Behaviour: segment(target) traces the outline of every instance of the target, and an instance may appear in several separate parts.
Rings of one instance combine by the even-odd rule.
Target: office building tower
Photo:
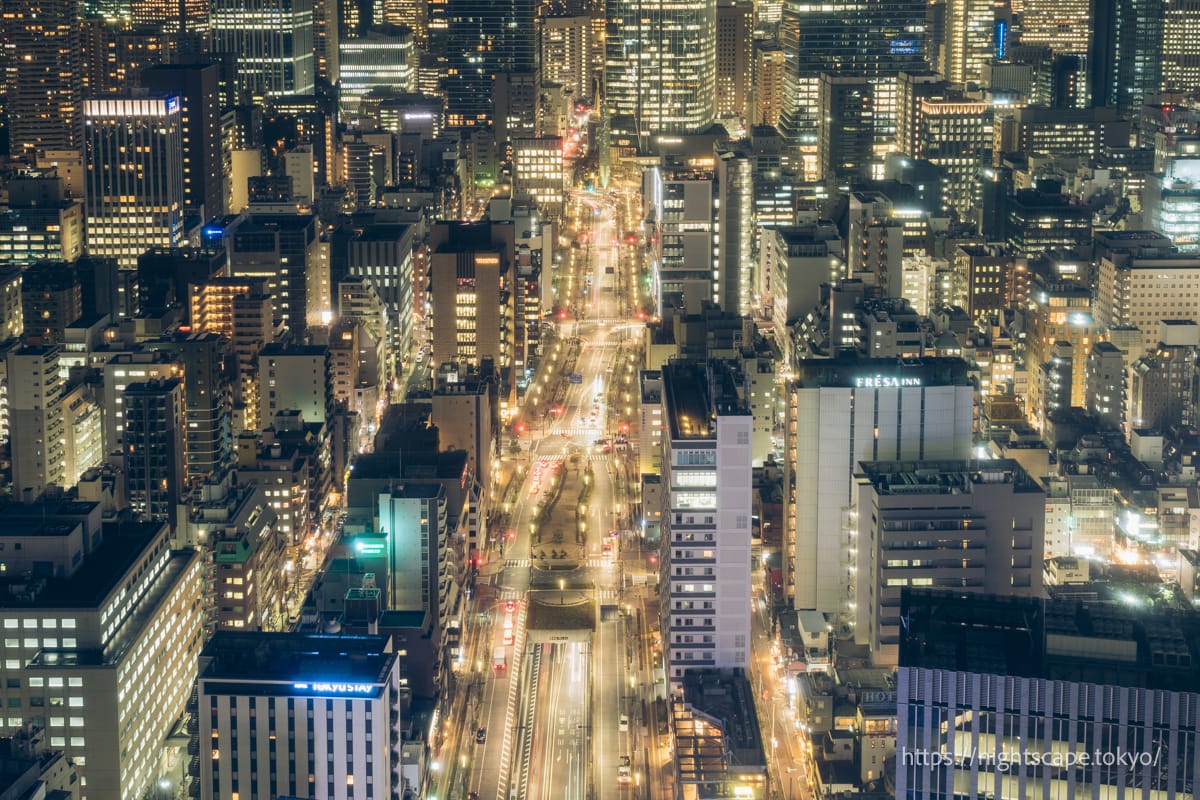
[[[654,299],[660,312],[684,305],[696,313],[704,302],[713,302],[729,313],[742,313],[752,301],[754,264],[750,255],[754,233],[752,221],[754,193],[752,158],[743,150],[716,148],[711,157],[695,157],[685,162],[673,159],[642,172],[642,202],[646,209],[646,223],[654,226],[650,252],[653,273]]]
[[[29,346],[8,352],[7,360],[7,384],[8,418],[12,459],[12,484],[14,498],[36,497],[50,484],[65,488],[66,464],[64,445],[64,414],[62,404],[62,386],[59,368],[60,349],[52,346]]]
[[[1070,109],[1028,106],[1004,111],[997,110],[994,115],[993,167],[1000,167],[1003,155],[1013,153],[1034,154],[1094,159],[1100,157],[1107,148],[1121,148],[1129,146],[1130,122],[1112,107],[1098,107],[1087,109]]]
[[[439,644],[450,612],[447,602],[451,581],[447,578],[448,540],[446,492],[437,481],[406,483],[378,494],[378,516],[379,531],[386,536],[389,546],[387,556],[387,578],[384,586],[387,609],[422,612],[438,622],[436,629]]]
[[[1081,55],[1088,52],[1093,24],[1093,9],[1091,0],[1024,0],[1020,16],[1020,44],[1025,45],[1047,47],[1059,54]]]
[[[20,288],[25,337],[32,342],[48,345],[62,344],[65,340],[65,329],[83,315],[81,285],[74,271],[69,264],[47,261],[30,265],[25,269]]]
[[[1200,331],[1194,321],[1165,319],[1158,323],[1158,346],[1133,362],[1128,371],[1129,381],[1127,420],[1129,431],[1148,428],[1164,432],[1174,427],[1190,427],[1197,423],[1197,402],[1200,398],[1196,383],[1196,369],[1197,357],[1200,353]]]
[[[310,95],[314,92],[315,69],[313,0],[213,0],[211,14],[211,52],[237,54],[237,92],[251,103],[262,104],[266,98],[290,95]]]
[[[2,21],[7,50],[12,54],[6,63],[5,109],[8,127],[10,153],[31,159],[39,150],[76,150],[82,146],[82,126],[83,60],[79,21],[82,16],[82,3],[77,0],[32,0],[6,6]]]
[[[9,198],[7,207],[0,215],[0,263],[51,260],[74,262],[84,253],[84,207],[82,199],[66,197],[64,182],[59,178],[14,178],[7,183]]]
[[[1086,408],[1105,430],[1119,430],[1124,419],[1125,375],[1125,353],[1110,341],[1095,342],[1088,354]]]
[[[633,118],[638,135],[645,137],[697,133],[712,123],[716,113],[716,34],[717,0],[700,0],[696,2],[662,2],[647,10],[640,0],[606,0],[605,68],[604,73],[605,99],[610,115]]]
[[[1190,296],[1200,284],[1200,255],[1178,253],[1168,242],[1164,248],[1161,235],[1146,231],[1104,232],[1102,242],[1111,243],[1111,249],[1099,258],[1095,310],[1096,324],[1106,328],[1127,325],[1136,326],[1142,333],[1142,352],[1154,349],[1158,343],[1160,320],[1188,320],[1200,323],[1200,309]]]
[[[25,719],[44,725],[47,744],[69,756],[81,771],[79,795],[88,798],[142,797],[162,790],[161,780],[179,789],[181,774],[170,772],[164,764],[183,765],[188,759],[186,743],[171,740],[172,732],[182,729],[182,716],[193,685],[202,639],[202,581],[199,555],[193,551],[170,550],[168,526],[161,523],[102,525],[100,502],[47,499],[29,506],[10,505],[0,521],[0,535],[7,544],[5,560],[12,574],[42,576],[0,596],[0,612],[5,630],[0,698],[6,708],[2,731],[13,735]]]
[[[1190,798],[1199,768],[1192,730],[1200,697],[1197,644],[1200,630],[1195,612],[1161,609],[1148,594],[1103,593],[1099,599],[1048,599],[909,589],[901,608],[905,622],[897,674],[896,795],[923,800],[952,797],[971,800],[1030,792],[1050,797],[1072,791],[1122,800],[1148,795],[1171,800]],[[1086,752],[1092,757],[1070,768],[1058,767],[1053,758]],[[929,764],[928,754],[944,754],[944,760]],[[1119,754],[1124,755],[1125,767],[1114,766]]]
[[[1002,211],[1005,217],[1006,246],[1010,255],[1026,259],[1036,258],[1049,251],[1061,250],[1072,251],[1087,244],[1092,238],[1092,214],[1089,208],[1074,202],[1068,196],[1055,193],[1043,193],[1028,188],[1004,197]]]
[[[1090,286],[1080,281],[1059,279],[1037,271],[1032,277],[1026,322],[1025,361],[1031,375],[1054,361],[1056,348],[1070,353],[1069,399],[1063,395],[1058,402],[1066,401],[1069,406],[1083,407],[1086,401],[1087,371],[1087,355],[1093,342],[1098,341],[1104,326],[1093,316],[1094,306]],[[1029,420],[1039,427],[1049,411],[1053,401],[1043,396],[1045,385],[1042,381],[1031,378],[1026,409]],[[1064,378],[1063,369],[1066,365],[1060,364],[1057,372],[1060,379]]]
[[[115,259],[122,270],[136,270],[137,258],[151,247],[178,247],[183,241],[184,184],[182,103],[178,95],[152,96],[148,94],[87,100],[84,105],[86,128],[87,197],[87,248],[89,256]],[[136,297],[124,297],[126,315],[136,314]]]
[[[128,0],[133,29],[151,30],[159,33],[180,36],[190,34],[203,37],[207,35],[209,30],[209,3],[204,0]]]
[[[967,364],[958,358],[872,359],[844,356],[828,360],[800,360],[795,381],[788,389],[786,463],[795,464],[795,501],[792,510],[785,510],[784,559],[784,587],[793,608],[818,610],[852,621],[853,613],[858,526],[854,501],[854,473],[860,461],[962,460],[969,456],[973,440],[973,389],[967,377]]]
[[[542,214],[551,219],[561,217],[567,182],[564,152],[564,140],[556,135],[536,138],[520,138],[512,140],[513,195],[519,197],[529,197],[535,202]]]
[[[368,800],[398,796],[401,783],[394,759],[402,725],[399,711],[402,686],[398,659],[388,636],[322,635],[241,632],[217,631],[201,652],[197,688],[199,724],[193,738],[205,756],[192,762],[201,800],[221,800],[232,797],[320,796],[329,800]],[[248,752],[262,755],[256,759],[237,756]]]
[[[1200,32],[1197,28],[1197,19],[1200,14],[1200,3],[1195,0],[1168,0],[1164,4],[1161,79],[1162,94],[1190,91],[1200,84]]]
[[[1162,169],[1156,173],[1147,177],[1145,195],[1148,221],[1151,227],[1169,237],[1182,252],[1193,254],[1200,253],[1200,154],[1167,155],[1162,158]]]
[[[233,445],[231,425],[232,399],[232,381],[226,369],[226,355],[230,341],[214,333],[185,331],[173,334],[160,340],[147,343],[148,349],[170,352],[183,369],[186,426],[185,431],[188,481],[197,483],[227,466],[232,458]]]
[[[540,51],[543,83],[554,83],[562,86],[564,94],[568,94],[576,100],[590,104],[593,99],[593,63],[596,47],[593,37],[592,25],[593,17],[586,15],[569,16],[551,15],[542,18]]]
[[[264,347],[258,357],[258,373],[260,385],[259,419],[263,425],[270,424],[279,412],[290,411],[298,412],[306,423],[325,423],[330,413],[329,356],[328,347],[315,345],[294,345],[271,343]]]
[[[840,188],[848,186],[855,180],[865,180],[870,176],[877,112],[875,107],[874,84],[866,78],[849,75],[845,76],[821,72],[818,83],[817,101],[820,113],[817,129],[817,157],[818,179]]]
[[[387,371],[389,379],[399,367],[399,361],[407,355],[411,349],[413,330],[413,311],[415,299],[420,295],[413,275],[414,263],[413,255],[415,227],[408,225],[375,223],[362,226],[348,243],[346,272],[348,276],[359,276],[367,280],[386,307],[388,364]]]
[[[788,0],[783,5],[780,27],[780,43],[789,62],[786,106],[782,114],[781,132],[798,159],[802,172],[810,181],[817,178],[818,130],[822,108],[818,96],[820,75],[823,71],[842,78],[862,77],[872,83],[873,116],[878,121],[877,140],[881,144],[893,139],[895,119],[895,80],[900,71],[927,69],[923,37],[926,4],[917,0],[888,0],[876,3],[860,3],[848,0],[819,4]]]
[[[749,667],[751,597],[750,593],[751,475],[751,414],[738,393],[733,375],[719,362],[672,361],[662,368],[663,404],[663,574],[666,582],[661,625],[667,681],[673,689],[681,686],[688,671],[701,668],[740,669]]]
[[[786,101],[785,92],[787,69],[787,61],[785,51],[775,43],[767,42],[754,42],[754,80],[751,88],[753,112],[749,124],[779,127],[782,110]]]
[[[172,306],[184,308],[186,314],[189,310],[189,294],[191,285],[204,285],[210,278],[223,276],[227,268],[228,253],[223,249],[202,249],[188,246],[180,248],[152,248],[138,257],[137,276],[139,308],[144,312],[160,312]],[[190,321],[190,316],[185,316],[185,320]]]
[[[945,25],[945,41],[942,49],[941,74],[951,83],[959,85],[978,84],[981,80],[984,64],[995,55],[994,31],[996,22],[996,6],[994,0],[948,0],[946,4]]]
[[[1092,107],[1110,106],[1125,114],[1136,113],[1145,103],[1158,103],[1163,81],[1164,57],[1164,20],[1167,4],[1164,0],[1117,0],[1095,3],[1088,59],[1088,80]]]
[[[715,41],[716,52],[715,67],[715,116],[724,120],[735,120],[746,128],[750,123],[749,102],[751,94],[753,48],[752,44],[753,24],[753,10],[751,0],[718,0],[716,16]]]
[[[188,487],[186,436],[187,425],[183,381],[177,377],[164,380],[127,384],[123,394],[125,421],[122,443],[124,466],[131,508],[145,519],[169,520],[174,528],[179,503]]]
[[[229,253],[229,275],[241,279],[262,279],[272,299],[274,325],[283,325],[296,337],[301,337],[309,324],[318,324],[321,316],[318,291],[322,266],[316,214],[302,212],[284,213],[256,211],[253,207],[225,226],[222,238]]]
[[[442,80],[442,88],[446,96],[448,127],[489,126],[493,120],[492,94],[494,81],[499,73],[534,73],[536,69],[536,4],[534,0],[448,0],[446,7],[445,49],[440,51],[447,58],[447,69]]]
[[[959,593],[987,593],[1041,597],[1042,589],[1045,492],[1016,461],[1005,459],[979,461],[917,461],[861,462],[855,473],[858,562],[855,641],[869,646],[873,665],[893,666],[897,663],[901,634],[901,592],[910,586],[950,589]]]
[[[411,29],[390,27],[374,27],[365,31],[362,35],[340,41],[338,50],[340,78],[339,91],[339,107],[342,115],[351,118],[361,113],[361,102],[368,96],[410,93],[416,90],[415,71],[416,53]]]
[[[340,77],[339,51],[342,34],[339,18],[339,0],[314,0],[313,5],[314,24],[313,29],[315,79],[327,85],[336,85]]]
[[[499,72],[494,76],[492,95],[493,99],[492,118],[495,134],[493,144],[500,144],[520,138],[530,138],[538,136],[541,131],[541,104],[543,95],[537,72]],[[486,183],[477,179],[476,186],[487,188]],[[493,170],[487,170],[493,175]]]
[[[483,486],[490,486],[492,463],[497,454],[499,439],[498,395],[499,387],[491,376],[482,376],[477,373],[463,375],[455,382],[439,382],[432,395],[430,422],[439,430],[439,441],[442,449],[463,450],[468,454],[473,466],[473,471]]]
[[[474,223],[437,223],[430,230],[430,252],[429,283],[433,329],[431,362],[436,368],[445,363],[479,366],[484,359],[490,359],[495,366],[502,369],[510,363],[515,348],[516,292],[505,289],[515,284],[515,231],[512,224]]]
[[[181,102],[181,126],[183,161],[184,202],[189,209],[200,212],[201,219],[205,220],[225,213],[221,143],[221,107],[219,91],[219,67],[214,63],[161,65],[143,70],[139,78],[140,85],[152,91],[177,95]]]

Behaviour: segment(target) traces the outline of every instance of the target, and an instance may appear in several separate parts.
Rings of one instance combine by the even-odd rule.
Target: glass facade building
[[[605,43],[605,83],[608,108],[613,115],[633,117],[637,122],[640,135],[685,134],[698,132],[712,123],[715,115],[716,55],[716,0],[608,0],[606,7],[608,22]]]

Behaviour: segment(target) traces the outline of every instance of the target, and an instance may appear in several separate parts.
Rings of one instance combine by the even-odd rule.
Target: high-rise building
[[[1147,177],[1145,193],[1148,222],[1152,228],[1168,236],[1181,251],[1194,254],[1200,253],[1200,154],[1163,156],[1162,171]],[[1194,150],[1200,150],[1200,143],[1189,143]]]
[[[45,261],[31,265],[25,269],[20,287],[25,337],[32,342],[49,345],[64,343],[66,328],[81,317],[83,312],[81,284],[71,266],[61,262]]]
[[[1200,0],[1167,0],[1164,4],[1161,79],[1162,93],[1189,92],[1200,83],[1200,27],[1197,22],[1200,12]]]
[[[717,0],[715,39],[716,56],[715,63],[715,114],[718,119],[737,120],[744,126],[750,126],[750,104],[754,50],[752,45],[753,23],[753,8],[750,0]]]
[[[1088,356],[1086,408],[1106,430],[1119,430],[1124,419],[1125,375],[1125,353],[1112,342],[1102,341],[1094,343]]]
[[[232,395],[231,375],[227,374],[225,362],[229,341],[214,332],[178,332],[160,340],[148,343],[148,349],[171,352],[183,368],[186,416],[185,438],[188,480],[196,483],[220,471],[230,463],[233,451],[233,435],[231,427]]]
[[[315,72],[313,0],[213,0],[211,12],[212,52],[237,54],[237,90],[248,101],[261,104],[266,98],[290,95],[311,95],[314,90]]]
[[[0,262],[22,262],[48,260],[73,262],[83,254],[84,240],[84,206],[81,198],[68,198],[64,191],[63,181],[59,178],[14,178],[8,182],[9,196],[8,206],[0,215]]]
[[[817,101],[820,112],[817,127],[817,159],[818,179],[838,187],[847,186],[852,180],[866,180],[870,175],[876,132],[875,85],[865,77],[821,72],[818,82]]]
[[[1112,243],[1111,249],[1099,258],[1095,308],[1096,324],[1106,328],[1124,325],[1135,325],[1142,333],[1142,352],[1154,349],[1158,343],[1160,320],[1189,320],[1200,323],[1200,309],[1191,296],[1200,286],[1200,255],[1178,253],[1172,246],[1161,247],[1161,235],[1146,231],[1127,231],[1122,232],[1105,232],[1103,241]]]
[[[438,620],[449,611],[443,591],[449,584],[445,579],[448,556],[447,503],[445,490],[438,482],[411,482],[382,493],[378,497],[378,513],[379,529],[387,538],[389,544],[387,580],[384,587],[387,607],[394,610],[423,612]],[[441,631],[445,628],[439,623],[437,630]]]
[[[969,800],[1036,793],[1049,797],[1078,792],[1120,800],[1150,795],[1165,800],[1189,799],[1200,769],[1192,732],[1200,699],[1199,621],[1193,611],[1159,608],[1149,595],[1102,590],[1099,599],[1049,599],[909,589],[900,610],[905,623],[896,678],[896,796],[925,800],[954,797]],[[1067,755],[1090,756],[1063,768]]]
[[[551,219],[561,217],[567,183],[566,169],[564,161],[564,139],[555,136],[520,138],[512,141],[513,195],[520,197],[529,197],[534,200],[542,214]]]
[[[360,105],[364,98],[373,93],[401,94],[415,92],[416,60],[412,31],[404,28],[373,27],[360,36],[345,39],[339,42],[339,105],[342,114],[352,117],[360,113]]]
[[[1091,25],[1091,41],[1087,51],[1091,102],[1092,107],[1111,106],[1125,114],[1137,112],[1144,104],[1158,102],[1163,80],[1164,15],[1167,3],[1163,0],[1116,0],[1116,2],[1099,2],[1094,4],[1095,18]]]
[[[568,16],[550,15],[541,19],[541,58],[543,82],[558,84],[577,101],[591,103],[593,96],[593,63],[595,46],[592,29],[592,17],[587,15]]]
[[[831,3],[809,3],[802,0],[786,0],[783,5],[780,33],[780,43],[789,62],[786,106],[782,114],[781,132],[799,160],[803,174],[809,179],[816,179],[818,172],[816,159],[821,108],[818,97],[820,74],[825,71],[842,78],[860,77],[872,83],[873,115],[878,124],[876,140],[880,144],[889,143],[894,136],[896,93],[896,77],[900,71],[927,69],[924,38],[926,3],[916,0],[887,0],[863,4],[855,0],[837,0]]]
[[[147,95],[94,99],[85,101],[87,185],[87,248],[89,256],[115,259],[122,270],[136,270],[138,256],[154,246],[177,247],[183,242],[184,183],[182,103],[178,95],[153,96]],[[136,297],[125,296],[125,314],[136,313]]]
[[[6,6],[2,16],[5,50],[12,54],[7,58],[5,111],[8,124],[9,145],[11,153],[32,158],[39,150],[77,150],[82,146],[82,123],[83,59],[79,24],[83,9],[81,0],[31,0]]]
[[[183,381],[176,377],[165,380],[128,384],[123,395],[125,418],[122,446],[125,473],[132,510],[147,519],[169,520],[174,528],[179,503],[188,486],[186,436],[187,427]]]
[[[225,213],[221,143],[221,105],[219,91],[219,67],[214,63],[162,65],[145,69],[140,74],[140,85],[150,90],[177,95],[181,102],[181,122],[184,201],[189,210],[200,211],[202,221]]]
[[[437,223],[430,230],[430,257],[429,280],[433,329],[431,363],[437,368],[444,363],[479,366],[483,359],[491,359],[495,366],[502,369],[510,363],[515,347],[516,308],[515,301],[515,231],[512,224],[475,223]]]
[[[66,460],[64,449],[64,416],[62,404],[62,389],[59,365],[60,349],[52,346],[28,346],[9,352],[7,359],[7,387],[13,494],[15,498],[36,497],[50,484],[65,488]]]
[[[447,0],[445,11],[445,49],[440,51],[447,60],[447,69],[442,81],[447,103],[447,123],[449,127],[487,126],[493,122],[493,83],[498,73],[534,73],[537,67],[536,28],[536,0]]]
[[[317,796],[334,800],[371,800],[401,795],[399,773],[393,766],[402,724],[399,713],[403,683],[398,660],[389,636],[319,635],[218,631],[202,650],[197,680],[199,725],[193,739],[205,751],[193,764],[201,800],[247,797]],[[263,754],[261,759],[237,758],[243,751]]]
[[[690,2],[663,0],[648,8],[639,0],[606,0],[605,71],[605,99],[610,115],[632,117],[641,136],[697,133],[712,123],[716,113],[716,32],[717,0],[701,0]]]
[[[1020,16],[1020,42],[1024,45],[1048,47],[1056,53],[1078,55],[1088,53],[1093,23],[1093,0],[1024,0]]]
[[[996,0],[947,0],[945,18],[945,40],[940,68],[942,75],[951,83],[960,85],[977,84],[981,81],[984,63],[996,54],[994,36],[996,12]]]
[[[194,550],[171,550],[169,526],[160,522],[102,525],[99,502],[48,499],[31,505],[10,504],[0,521],[3,541],[23,548],[8,547],[3,557],[11,573],[43,576],[0,596],[0,611],[6,635],[0,645],[3,666],[0,696],[6,710],[0,729],[11,736],[26,719],[45,727],[47,744],[69,756],[82,772],[78,796],[93,798],[143,797],[161,790],[160,780],[179,788],[181,773],[165,772],[165,764],[183,765],[188,762],[187,744],[171,740],[172,732],[182,728],[182,718],[196,676],[196,662],[203,640],[203,586],[200,557]]]
[[[721,362],[672,361],[662,368],[663,404],[663,574],[667,583],[662,612],[663,647],[667,680],[674,689],[681,686],[687,671],[706,667],[743,669],[749,666],[751,629],[750,550],[752,504],[751,413],[739,396],[734,378]]]
[[[274,420],[277,413],[285,411],[298,411],[306,423],[325,423],[330,413],[329,356],[328,347],[316,345],[294,345],[271,343],[264,347],[258,357],[258,372],[260,387],[259,420],[265,425]]]
[[[755,61],[753,73],[755,78],[752,85],[753,111],[751,121],[751,125],[767,125],[779,128],[782,110],[786,101],[785,90],[787,75],[787,61],[785,51],[775,43],[756,42],[754,46]]]
[[[318,323],[320,319],[319,292],[309,290],[319,284],[322,266],[316,214],[307,213],[257,212],[253,207],[225,226],[222,238],[229,252],[229,275],[239,279],[262,279],[272,299],[274,325],[284,325],[296,337],[301,337],[308,325]]]
[[[642,202],[646,209],[646,220],[656,228],[650,253],[653,275],[653,298],[661,312],[682,305],[698,312],[703,302],[713,302],[729,313],[741,313],[752,303],[754,263],[750,256],[754,231],[752,222],[754,194],[752,158],[742,150],[716,148],[711,157],[698,157],[683,161],[672,159],[661,165],[642,172]]]
[[[979,461],[930,461],[860,462],[855,475],[858,561],[855,641],[869,646],[873,665],[895,666],[902,632],[901,593],[904,587],[921,586],[952,589],[961,593],[990,593],[1041,597],[1042,589],[1045,492],[1017,462],[1005,458]]]
[[[134,29],[151,30],[165,34],[181,35],[186,34],[205,36],[209,30],[209,3],[204,0],[129,0],[130,15]]]
[[[858,527],[854,502],[854,473],[860,461],[903,461],[968,458],[973,440],[974,390],[968,379],[966,362],[956,358],[926,358],[913,360],[842,358],[799,361],[796,381],[789,387],[786,462],[795,465],[793,509],[785,510],[784,559],[784,587],[794,609],[812,609],[853,620]]]

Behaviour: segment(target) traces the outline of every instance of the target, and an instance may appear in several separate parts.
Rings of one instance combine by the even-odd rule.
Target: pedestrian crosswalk
[[[599,556],[594,556],[586,559],[581,565],[590,568],[600,568],[613,566],[613,561],[607,557]],[[533,561],[529,558],[521,558],[519,559],[505,559],[503,563],[504,568],[514,568],[512,569],[530,568]],[[544,560],[550,563],[575,560],[568,557],[560,559],[549,558]]]
[[[522,559],[506,559],[504,563],[504,568],[529,568],[531,565],[531,559],[527,558]]]

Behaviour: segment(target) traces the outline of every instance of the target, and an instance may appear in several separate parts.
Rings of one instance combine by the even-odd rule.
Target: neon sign
[[[364,695],[373,694],[375,690],[375,685],[367,683],[319,682],[311,683],[293,683],[294,689],[320,694],[331,694]]]
[[[907,387],[918,387],[922,385],[922,380],[918,377],[897,377],[876,374],[872,376],[860,376],[855,379],[855,388],[884,388]]]

